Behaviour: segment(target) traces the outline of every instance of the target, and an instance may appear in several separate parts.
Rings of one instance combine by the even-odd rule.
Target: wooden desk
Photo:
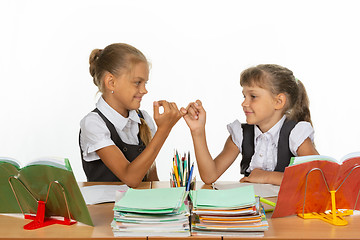
[[[29,220],[24,220],[22,215],[15,216],[0,215],[0,240],[7,239],[28,239],[26,240],[38,239],[42,240],[47,239],[101,239],[109,239],[114,238],[110,225],[113,217],[113,203],[105,203],[107,204],[89,205],[88,207],[95,227],[88,226],[80,223],[70,226],[54,225],[35,230],[24,230],[23,227]],[[334,226],[319,220],[304,220],[296,216],[271,219],[271,213],[268,217],[269,225],[269,230],[265,232],[265,236],[260,238],[249,238],[252,239],[309,239],[360,239],[360,215],[355,215],[346,217],[349,223],[347,226]],[[168,187],[170,182],[155,182],[151,183],[143,183],[139,188],[153,188]],[[209,238],[214,239],[238,239],[235,237],[223,237],[219,236],[209,237],[193,237],[187,238],[205,239]],[[210,186],[206,185],[201,182],[197,182],[196,189],[205,188],[210,188]],[[147,239],[152,240],[159,239],[163,240],[167,238],[149,237],[130,238],[133,239]],[[81,183],[80,186],[91,185],[88,183]],[[238,238],[242,240],[247,238]],[[181,239],[179,238],[171,238],[174,239]]]

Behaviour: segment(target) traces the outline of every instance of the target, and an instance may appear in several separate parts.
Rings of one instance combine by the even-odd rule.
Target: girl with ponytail
[[[264,64],[246,69],[241,73],[240,84],[243,88],[244,100],[242,104],[243,110],[246,116],[246,124],[242,124],[237,120],[227,126],[230,135],[227,139],[223,151],[213,160],[206,145],[205,129],[206,113],[200,101],[193,102],[181,110],[192,134],[196,158],[200,175],[203,181],[208,184],[215,182],[235,160],[240,153],[242,153],[241,172],[244,176],[240,181],[245,182],[281,184],[284,170],[289,165],[291,157],[295,156],[314,155],[318,154],[313,143],[314,137],[309,108],[309,102],[306,91],[302,82],[294,77],[293,72],[286,68],[275,64]]]
[[[145,85],[148,81],[149,73],[149,64],[145,56],[135,47],[122,43],[114,43],[103,49],[95,49],[91,52],[89,60],[90,66],[89,70],[94,83],[102,94],[97,103],[96,108],[81,120],[79,140],[83,166],[88,181],[98,181],[109,182],[120,181],[131,187],[137,187],[141,181],[151,181],[158,180],[155,163],[155,159],[172,128],[182,116],[175,103],[168,102],[164,100],[154,102],[154,118],[157,128],[155,126],[154,122],[147,112],[139,109],[142,98],[148,92]],[[159,114],[159,107],[163,107],[163,113]]]

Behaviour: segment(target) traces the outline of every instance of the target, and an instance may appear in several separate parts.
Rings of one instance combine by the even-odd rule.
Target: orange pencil
[[[176,183],[177,187],[180,187],[179,177],[176,164],[175,165],[175,160],[173,160],[173,168],[176,180]]]

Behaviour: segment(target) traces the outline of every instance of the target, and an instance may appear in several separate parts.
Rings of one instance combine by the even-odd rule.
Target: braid
[[[139,126],[139,136],[140,138],[146,147],[149,144],[152,138],[151,130],[146,122],[143,117],[140,117],[141,125],[140,123]],[[147,172],[144,178],[146,179],[144,180],[148,180],[148,176],[150,172],[155,166],[155,160]],[[139,110],[136,110],[136,111],[138,114],[140,116]]]
[[[288,113],[290,119],[293,119],[297,121],[305,121],[310,122],[311,126],[312,125],[311,116],[309,106],[309,99],[304,86],[302,82],[301,81],[297,79],[298,90],[299,90],[298,96],[296,101],[292,109],[290,109],[289,114]]]
[[[142,118],[140,118],[141,123],[139,127],[139,132],[140,138],[146,146],[148,145],[152,138],[152,135],[149,127],[145,120]]]

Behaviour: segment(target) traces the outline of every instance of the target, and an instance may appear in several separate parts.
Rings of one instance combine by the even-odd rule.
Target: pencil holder
[[[194,190],[196,180],[193,177],[194,167],[194,163],[190,163],[190,153],[189,151],[187,155],[185,152],[183,156],[179,155],[177,150],[175,150],[174,156],[172,162],[173,166],[171,171],[170,174],[170,187],[185,187],[186,191],[193,190]]]
[[[196,182],[196,176],[194,176],[190,183],[190,186],[189,187],[185,187],[186,191],[195,190]],[[176,182],[171,178],[170,179],[170,187],[178,187]],[[183,186],[179,186],[181,187]]]
[[[196,182],[196,176],[195,175],[190,183],[190,184],[189,188],[185,187],[186,189],[186,191],[195,190]],[[170,179],[170,187],[178,187],[176,182],[174,180]],[[181,187],[183,186],[179,186]]]

